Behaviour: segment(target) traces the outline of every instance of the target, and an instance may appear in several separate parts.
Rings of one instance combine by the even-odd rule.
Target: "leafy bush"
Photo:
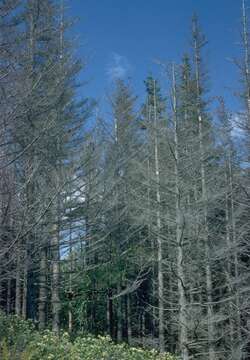
[[[168,354],[160,355],[157,351],[131,347],[125,344],[115,344],[109,337],[105,336],[92,337],[94,336],[78,337],[72,342],[68,334],[64,333],[59,337],[54,335],[51,331],[38,332],[34,329],[34,325],[30,321],[25,321],[15,316],[6,316],[0,313],[0,341],[1,345],[0,354],[0,358],[4,360],[94,360],[176,360],[175,356]]]
[[[66,332],[59,337],[55,335],[51,331],[47,330],[42,333],[37,332],[27,347],[26,351],[27,355],[26,354],[27,360],[68,360],[73,359],[71,355],[73,346],[74,346],[69,337],[69,336]]]
[[[10,360],[20,359],[19,354],[24,351],[31,339],[34,333],[35,329],[34,324],[30,321],[26,321],[14,315],[7,316],[0,311],[0,342],[2,350],[2,357],[8,359],[8,352]]]
[[[149,360],[175,360],[177,359],[169,354],[159,355],[157,351],[153,350],[150,351],[138,348],[129,347],[127,344],[114,344],[109,337],[98,336],[97,338],[90,336],[83,338],[78,337],[75,341],[71,351],[71,359],[79,360],[83,359],[90,360]]]

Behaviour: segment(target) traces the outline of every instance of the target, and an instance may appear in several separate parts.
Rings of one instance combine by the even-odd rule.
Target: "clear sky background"
[[[73,32],[78,36],[80,48],[77,55],[83,58],[87,58],[87,70],[81,75],[82,79],[89,82],[85,87],[83,95],[91,96],[104,103],[103,98],[111,86],[114,76],[131,77],[132,87],[140,99],[144,90],[143,81],[150,71],[159,78],[161,72],[158,65],[154,64],[154,59],[179,62],[183,53],[189,50],[190,40],[191,18],[194,11],[198,14],[202,28],[208,40],[208,44],[205,51],[205,60],[210,76],[208,85],[211,90],[211,96],[218,95],[224,95],[228,106],[233,111],[239,109],[239,102],[233,95],[239,88],[239,76],[237,68],[230,59],[241,56],[239,43],[240,33],[241,0],[72,0],[68,2],[70,14],[80,18]],[[164,79],[160,79],[165,92]]]

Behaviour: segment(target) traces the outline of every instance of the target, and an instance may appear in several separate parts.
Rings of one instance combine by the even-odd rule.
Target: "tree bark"
[[[157,233],[156,237],[157,243],[157,254],[158,276],[158,308],[159,314],[158,312],[159,328],[159,349],[162,354],[165,350],[164,324],[164,305],[163,298],[164,294],[163,271],[163,257],[162,250],[161,227],[161,220],[160,207],[161,203],[160,186],[159,158],[158,129],[157,115],[156,92],[156,83],[154,79],[154,156],[155,168],[156,190],[156,228]]]
[[[183,265],[184,257],[184,253],[183,230],[184,225],[182,220],[181,201],[181,194],[179,180],[179,152],[178,129],[178,124],[177,101],[176,81],[175,74],[175,67],[173,64],[173,101],[174,123],[174,150],[175,157],[174,161],[175,165],[175,190],[176,212],[176,234],[177,256],[177,266],[178,286],[179,308],[179,344],[180,352],[182,360],[188,360],[189,358],[187,343],[188,338],[187,331],[187,317],[186,319],[187,304],[185,290],[185,270]]]
[[[38,322],[39,330],[44,330],[46,325],[46,308],[47,296],[46,279],[47,259],[47,255],[46,248],[45,246],[41,249],[40,258],[40,263],[39,284],[39,289],[38,310]]]
[[[6,308],[7,314],[10,314],[11,312],[11,287],[12,283],[11,279],[8,279],[7,284],[7,299]]]
[[[19,316],[21,315],[21,267],[20,260],[21,262],[20,255],[20,250],[19,245],[20,247],[20,243],[19,241],[17,251],[16,270],[16,282],[15,301],[15,314]]]
[[[214,318],[212,298],[212,280],[211,263],[209,241],[208,217],[207,200],[207,187],[206,183],[205,160],[204,141],[203,124],[203,118],[200,99],[201,95],[200,91],[201,87],[200,80],[200,64],[201,60],[200,53],[200,46],[203,46],[203,44],[198,44],[196,35],[194,37],[195,76],[196,83],[197,101],[196,108],[197,106],[198,128],[199,141],[200,161],[201,183],[201,194],[203,207],[204,225],[204,236],[205,258],[206,263],[205,267],[206,279],[207,305],[207,320],[208,338],[208,342],[209,360],[216,360],[214,345],[214,341],[215,331],[213,319]],[[193,21],[193,33],[194,35],[198,33],[197,21]]]
[[[129,293],[126,297],[127,315],[127,330],[128,344],[131,344],[132,342],[132,331],[131,314],[131,306],[130,295]]]
[[[235,287],[234,287],[236,307],[236,317],[237,333],[239,344],[242,344],[241,328],[241,324],[240,301],[240,297],[239,293],[238,284],[240,273],[239,275],[238,254],[238,247],[236,237],[236,224],[234,204],[234,199],[233,176],[232,164],[231,149],[231,145],[228,154],[228,170],[229,180],[230,200],[231,222],[232,241],[233,249],[233,271],[235,279]]]
[[[113,306],[112,293],[112,289],[108,289],[107,302],[107,329],[109,334],[112,339],[114,335],[113,330]]]
[[[52,306],[52,329],[54,333],[58,334],[60,329],[60,320],[59,316],[60,312],[60,304],[59,287],[60,273],[59,258],[60,260],[59,251],[59,237],[58,224],[54,224],[53,226],[51,242],[52,254],[52,300],[51,298]]]
[[[122,341],[123,334],[122,327],[123,323],[122,310],[122,298],[120,295],[117,300],[117,341],[120,342]],[[118,288],[118,295],[121,291],[121,287],[119,283]]]
[[[24,260],[23,278],[23,284],[22,301],[22,318],[25,319],[26,319],[27,315],[27,299],[28,287],[27,289],[28,283],[28,253],[27,249],[25,249]],[[27,244],[24,245],[27,246]]]

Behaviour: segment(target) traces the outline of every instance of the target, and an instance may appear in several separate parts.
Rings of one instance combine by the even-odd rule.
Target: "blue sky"
[[[189,49],[190,39],[190,21],[194,10],[199,16],[202,28],[209,42],[205,52],[205,62],[210,74],[209,85],[212,95],[223,95],[229,107],[234,111],[238,109],[239,105],[233,94],[239,87],[237,69],[230,59],[240,56],[239,38],[241,7],[241,0],[89,0],[71,0],[69,4],[70,14],[79,18],[74,30],[79,40],[80,47],[77,55],[88,60],[87,70],[81,75],[83,79],[89,81],[82,94],[94,97],[103,103],[103,98],[111,86],[112,79],[116,74],[125,77],[130,76],[134,92],[141,97],[144,89],[143,81],[150,71],[160,78],[160,67],[154,63],[156,59],[179,62],[183,53]],[[164,79],[161,79],[164,91]]]

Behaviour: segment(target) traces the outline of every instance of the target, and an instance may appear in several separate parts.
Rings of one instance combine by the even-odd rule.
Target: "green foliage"
[[[7,342],[6,339],[4,339],[1,344],[1,352],[2,360],[10,360],[10,354],[8,348]]]
[[[107,336],[101,336],[95,337],[91,336],[79,337],[72,342],[68,334],[64,333],[59,336],[54,335],[51,331],[47,330],[43,332],[39,333],[29,321],[25,321],[15,316],[6,316],[0,312],[0,341],[1,343],[0,358],[4,360],[83,360],[163,360],[176,360],[175,356],[168,354],[164,354],[160,355],[156,350],[149,350],[131,347],[126,344],[116,344]]]
[[[32,341],[29,347],[30,354],[28,358],[30,360],[79,360],[83,359],[88,360],[153,360],[175,360],[175,357],[167,354],[160,355],[154,350],[142,350],[144,349],[130,347],[125,344],[115,344],[109,337],[101,336],[96,338],[91,336],[77,338],[72,344],[67,333],[62,334],[60,338],[48,331],[42,335],[39,335],[38,338]]]
[[[89,336],[90,337],[80,338],[76,339],[72,348],[71,358],[76,360],[81,359],[92,360],[96,359],[105,360],[166,360],[176,360],[176,358],[169,354],[159,355],[159,353],[154,350],[148,350],[137,348],[130,347],[125,344],[114,344],[111,339],[107,336],[100,336],[96,338]]]
[[[16,355],[24,350],[32,337],[34,333],[35,329],[33,323],[30,321],[26,321],[18,317],[13,315],[7,316],[0,312],[0,341],[2,349],[3,357],[5,359],[9,359],[7,354],[9,351],[9,358],[12,360],[21,358]]]
[[[36,336],[33,338],[28,346],[28,360],[67,360],[74,359],[71,354],[72,354],[72,348],[75,346],[71,342],[67,333],[62,334],[60,337],[56,336],[50,331],[47,330],[41,334],[36,332]]]

